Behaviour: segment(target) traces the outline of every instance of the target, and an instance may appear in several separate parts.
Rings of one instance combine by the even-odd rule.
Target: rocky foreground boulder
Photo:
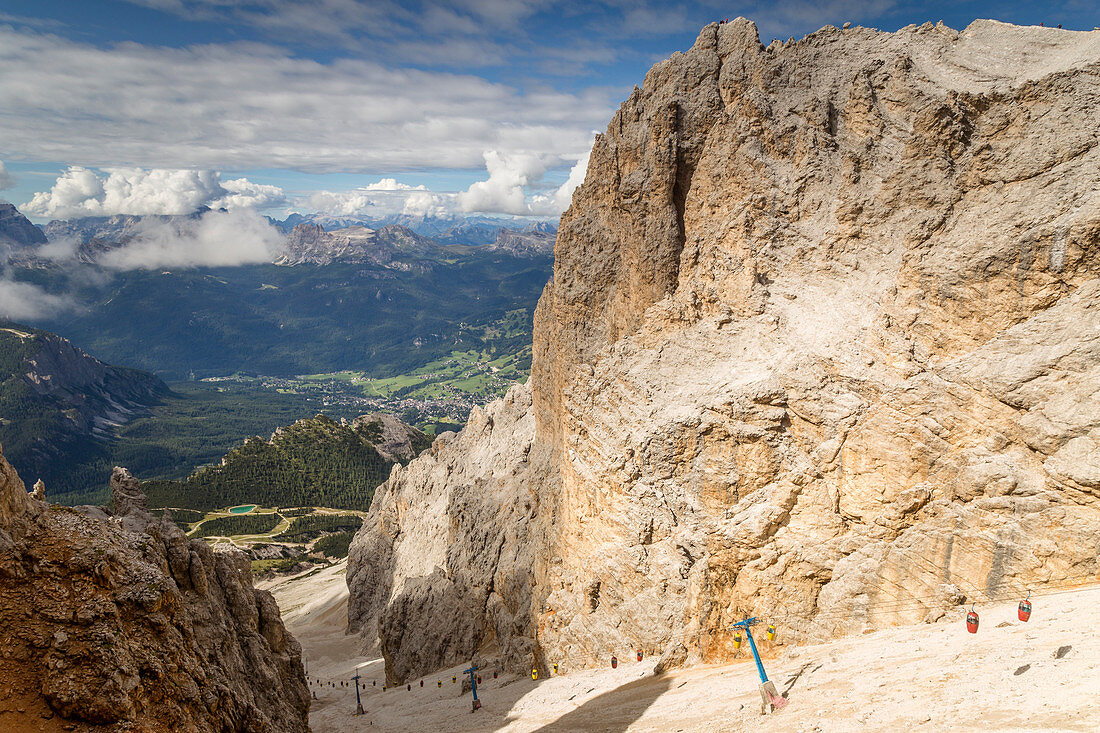
[[[464,431],[393,474],[375,496],[370,517],[353,543],[348,575],[351,626],[383,651],[393,680],[482,654],[517,669],[557,662],[574,669],[637,649],[693,661],[721,661],[733,656],[731,623],[753,614],[780,623],[781,639],[806,639],[937,617],[955,605],[1100,579],[1100,64],[1100,34],[976,22],[961,32],[929,24],[893,32],[827,27],[798,41],[763,46],[753,23],[741,20],[705,28],[692,48],[654,66],[595,142],[586,178],[560,224],[554,273],[537,309],[531,383],[473,416]]]
[[[155,518],[144,510],[144,497],[127,471],[117,468],[112,478],[113,501],[109,510],[51,505],[40,500],[41,486],[32,495],[5,459],[0,455],[0,729],[17,731],[153,731],[290,733],[307,731],[309,700],[298,643],[286,632],[271,594],[253,589],[249,563],[239,551],[218,551],[199,540],[190,540],[168,519]]]

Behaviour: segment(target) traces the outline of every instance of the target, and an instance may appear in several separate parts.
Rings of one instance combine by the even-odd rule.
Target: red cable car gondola
[[[1027,598],[1021,601],[1018,607],[1018,617],[1020,621],[1027,622],[1031,614],[1032,608],[1030,601],[1029,601],[1031,593],[1029,590]]]
[[[972,603],[972,609],[967,613],[966,620],[966,627],[968,632],[973,634],[977,633],[979,622],[979,616],[974,610],[974,606]]]

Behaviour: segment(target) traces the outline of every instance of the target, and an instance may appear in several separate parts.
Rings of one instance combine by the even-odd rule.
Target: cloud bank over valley
[[[234,266],[248,264],[270,262],[280,250],[284,239],[283,234],[265,219],[249,209],[205,212],[196,218],[143,221],[136,236],[121,247],[107,251],[98,260],[100,265],[117,270],[197,267],[204,266]]]
[[[7,271],[0,275],[0,316],[15,321],[30,321],[54,316],[76,307],[76,301],[68,295],[53,294],[36,284],[15,280]]]

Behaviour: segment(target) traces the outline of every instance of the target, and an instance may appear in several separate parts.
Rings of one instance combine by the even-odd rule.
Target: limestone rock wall
[[[547,555],[542,532],[537,531],[538,491],[552,474],[545,454],[531,454],[534,434],[530,389],[515,385],[506,396],[482,410],[475,409],[461,434],[446,433],[437,438],[431,449],[406,467],[394,466],[389,480],[378,489],[366,530],[357,533],[349,552],[348,584],[356,591],[348,609],[351,630],[362,632],[369,647],[381,647],[391,680],[400,680],[423,671],[459,663],[477,651],[522,663],[535,656],[534,629],[536,579],[546,573],[540,566]]]
[[[536,313],[530,413],[531,431],[463,430],[450,452],[423,457],[390,478],[354,546],[349,575],[354,616],[368,641],[378,634],[395,678],[429,669],[442,642],[453,659],[484,652],[516,667],[551,658],[576,667],[638,645],[654,654],[683,643],[691,659],[720,660],[732,654],[730,623],[752,613],[779,621],[792,640],[932,617],[965,598],[975,602],[1032,586],[1100,580],[1100,127],[1100,35],[978,21],[962,32],[928,24],[892,33],[827,27],[797,42],[762,47],[751,22],[705,27],[692,49],[655,65],[595,143],[586,179],[560,223],[554,274]],[[396,590],[408,587],[420,600],[479,588],[521,599],[503,632],[486,609],[441,623],[428,604]],[[462,522],[461,507],[530,496],[533,514],[479,514],[479,533],[523,537],[517,556],[487,563]],[[402,534],[418,530],[424,500],[441,496],[435,525],[448,531],[411,549]]]
[[[33,499],[8,463],[0,455],[0,729],[53,731],[132,730],[283,732],[307,731],[309,700],[298,644],[285,630],[271,594],[253,589],[249,563],[239,551],[218,552],[202,541],[189,539],[172,523],[146,514],[126,471],[117,469],[111,485],[117,490],[111,515],[95,508],[73,509]]]

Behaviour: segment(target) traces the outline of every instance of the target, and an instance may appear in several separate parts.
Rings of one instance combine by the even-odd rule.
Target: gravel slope
[[[345,635],[346,611],[345,565],[341,564],[305,578],[266,584],[282,607],[286,624],[302,644],[317,693],[309,721],[315,733],[334,731],[622,731],[802,731],[903,730],[1090,731],[1100,729],[1100,635],[1100,586],[1033,595],[1034,611],[1028,624],[1017,621],[1014,602],[980,607],[981,625],[977,636],[966,633],[960,608],[937,623],[905,626],[811,646],[789,647],[765,665],[781,690],[789,690],[790,706],[776,715],[760,717],[755,668],[748,659],[724,666],[697,666],[653,678],[654,658],[638,663],[622,655],[618,669],[580,670],[541,680],[486,674],[479,690],[485,708],[470,715],[470,697],[449,680],[461,667],[425,676],[425,687],[382,691],[382,660],[357,657],[357,639]],[[361,696],[368,715],[354,718],[354,689],[327,686],[348,679],[358,663],[368,686]]]

